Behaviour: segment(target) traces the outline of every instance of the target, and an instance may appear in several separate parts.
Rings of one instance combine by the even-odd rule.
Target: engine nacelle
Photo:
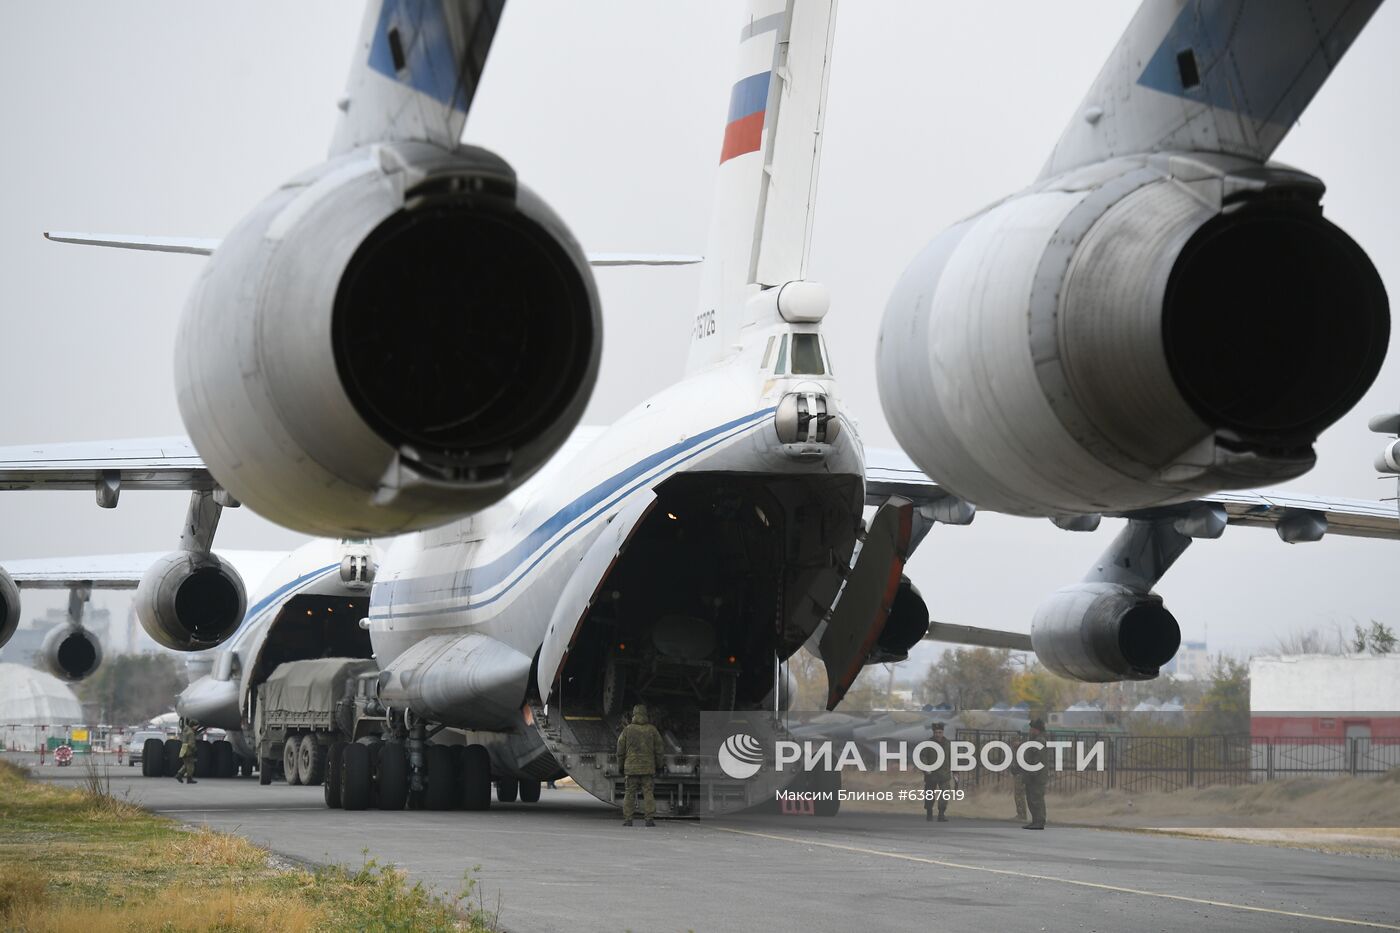
[[[982,507],[1028,515],[1062,515],[1147,507],[1296,477],[1312,467],[1316,435],[1350,409],[1372,383],[1384,358],[1389,332],[1388,300],[1380,276],[1359,246],[1320,214],[1321,181],[1300,172],[1224,156],[1166,154],[1095,165],[1049,180],[943,232],[909,266],[891,299],[880,334],[878,379],[882,404],[899,442],[928,474],[959,496]]]
[[[930,628],[930,615],[923,597],[907,576],[902,576],[887,619],[876,642],[876,657],[882,662],[889,660],[897,661],[906,659],[910,650],[924,638]]]
[[[64,623],[51,630],[42,643],[40,653],[44,667],[55,676],[66,682],[77,682],[93,674],[101,664],[103,653],[100,642],[93,633],[79,626]]]
[[[213,554],[189,551],[177,551],[162,557],[145,572],[136,592],[136,611],[143,628],[158,643],[173,650],[198,651],[216,647],[234,633],[242,622],[246,608],[246,593],[241,577],[231,563]]]
[[[480,149],[443,150],[424,143],[374,145],[331,161],[281,187],[244,219],[214,253],[184,312],[177,341],[177,390],[182,417],[196,447],[220,485],[263,516],[298,531],[325,536],[384,536],[439,524],[496,502],[548,460],[577,424],[595,382],[601,349],[601,311],[587,258],[561,221],[498,157]]]
[[[10,639],[17,629],[20,618],[21,604],[20,594],[17,586],[4,568],[0,566],[0,647],[4,646]]]
[[[1082,583],[1062,588],[1038,608],[1032,623],[1031,643],[1040,661],[1056,674],[1082,681],[1095,682],[1155,679],[1162,665],[1173,659],[1180,644],[1180,631],[1175,619],[1155,593],[1143,594],[1122,585],[1106,583]]]

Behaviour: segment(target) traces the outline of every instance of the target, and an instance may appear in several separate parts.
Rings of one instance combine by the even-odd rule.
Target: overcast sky
[[[296,3],[191,4],[183,2],[2,4],[0,22],[12,45],[0,61],[1,177],[0,254],[6,287],[0,310],[0,445],[184,433],[171,388],[174,327],[200,258],[56,246],[40,239],[45,228],[218,237],[280,181],[325,157],[361,14],[358,3],[300,0]],[[889,291],[909,258],[943,227],[1030,182],[1133,12],[1130,2],[847,2],[838,18],[811,270],[834,294],[826,329],[848,409],[858,414],[868,444],[894,444],[878,403],[873,363],[876,332]],[[561,213],[588,250],[702,252],[743,4],[713,1],[580,3],[510,0],[464,139],[496,150]],[[1393,623],[1398,544],[1329,538],[1318,544],[1285,546],[1270,531],[1234,528],[1218,541],[1196,543],[1158,587],[1188,637],[1237,653],[1271,644],[1277,632],[1379,618]],[[1325,212],[1369,252],[1392,294],[1400,294],[1400,178],[1394,166],[1400,133],[1400,8],[1383,5],[1276,155],[1326,181]],[[909,568],[938,620],[1027,630],[1036,605],[1057,587],[1077,580],[1117,530],[1109,521],[1094,535],[1063,533],[1048,523],[982,514],[970,528],[936,528]],[[606,325],[603,371],[586,420],[604,424],[668,383],[683,364],[699,278],[695,269],[600,270]],[[88,493],[9,493],[0,498],[0,557],[32,557],[174,547],[184,496],[127,493],[116,511],[99,510]],[[1365,430],[1369,415],[1400,404],[1400,358],[1393,352],[1371,393],[1318,443],[1319,467],[1289,488],[1360,499],[1394,495],[1394,482],[1378,480],[1370,465],[1380,439]],[[227,514],[217,542],[223,547],[290,547],[300,539],[242,510]],[[58,602],[31,594],[27,607]],[[98,597],[120,611],[124,599]]]

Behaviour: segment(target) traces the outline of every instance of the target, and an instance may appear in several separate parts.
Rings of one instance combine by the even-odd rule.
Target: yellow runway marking
[[[957,869],[1035,880],[1060,883],[1101,890],[1243,911],[1385,930],[1400,930],[1400,925],[1341,917],[1314,914],[1200,898],[1006,869],[1000,869],[865,847],[718,826],[700,823],[712,830],[809,846],[813,846]]]

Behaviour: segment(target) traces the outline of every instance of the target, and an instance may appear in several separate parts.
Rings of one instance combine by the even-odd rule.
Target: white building
[[[1377,738],[1400,739],[1400,654],[1376,655],[1356,654],[1352,655],[1316,655],[1255,657],[1250,660],[1251,710],[1251,733],[1257,737]]]
[[[7,747],[31,751],[50,734],[64,735],[67,726],[84,722],[80,701],[68,686],[50,674],[18,664],[0,663],[0,741]]]

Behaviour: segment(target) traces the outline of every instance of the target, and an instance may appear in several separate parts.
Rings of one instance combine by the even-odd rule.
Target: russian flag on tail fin
[[[732,90],[720,161],[721,164],[739,155],[760,150],[761,146],[771,75],[769,71],[746,77],[735,84]]]

